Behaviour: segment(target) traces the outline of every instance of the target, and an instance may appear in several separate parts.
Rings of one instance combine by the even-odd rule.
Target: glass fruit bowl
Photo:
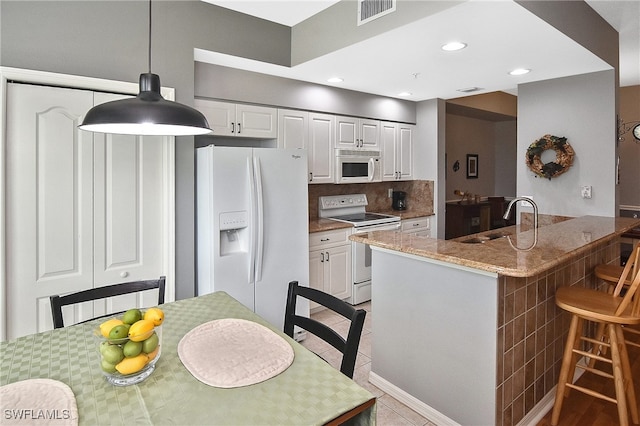
[[[99,328],[95,328],[93,332],[99,357],[99,367],[108,382],[117,386],[127,386],[141,382],[151,375],[161,354],[162,338],[162,325],[154,325],[153,321],[141,319],[129,324],[118,318],[112,318],[103,322]]]

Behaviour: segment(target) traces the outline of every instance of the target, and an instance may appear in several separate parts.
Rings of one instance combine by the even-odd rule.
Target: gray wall
[[[616,157],[615,71],[611,70],[601,72],[520,85],[518,100],[518,155],[523,157],[529,145],[546,134],[566,137],[575,151],[574,163],[569,171],[550,180],[538,177],[527,168],[523,160],[518,161],[517,180],[517,195],[531,195],[538,204],[541,213],[554,215],[575,216],[590,215],[617,216]],[[590,200],[581,198],[580,188],[584,185],[592,185],[592,196]]]
[[[137,82],[139,74],[148,70],[148,2],[138,1],[18,1],[1,0],[0,5],[0,65],[4,66],[94,77],[115,80]],[[160,75],[162,84],[176,89],[176,101],[192,105],[194,96],[194,47],[245,57],[286,66],[290,61],[290,28],[244,15],[199,1],[183,1],[153,1],[153,22],[152,71]],[[195,286],[194,247],[194,137],[180,137],[176,144],[176,299],[185,298],[194,295]]]
[[[304,110],[354,116],[358,117],[410,123],[415,124],[416,120],[414,102],[369,94],[278,77],[199,62],[195,64],[195,97],[211,98]]]

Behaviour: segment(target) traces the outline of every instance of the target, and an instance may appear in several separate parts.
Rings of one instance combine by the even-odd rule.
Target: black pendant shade
[[[169,135],[174,136],[207,134],[211,132],[207,121],[203,114],[192,108],[182,104],[166,100],[160,94],[160,79],[158,75],[150,73],[144,73],[140,75],[139,86],[140,90],[138,95],[134,98],[113,101],[98,105],[87,112],[80,129],[95,132],[121,134],[148,135]]]

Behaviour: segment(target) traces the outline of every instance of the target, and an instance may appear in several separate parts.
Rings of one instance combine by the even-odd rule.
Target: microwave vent
[[[357,25],[359,26],[378,18],[395,11],[396,9],[396,0],[358,0],[358,10]]]

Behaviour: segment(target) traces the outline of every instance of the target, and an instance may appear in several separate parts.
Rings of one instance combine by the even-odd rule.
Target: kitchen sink
[[[486,237],[474,237],[460,241],[461,242],[467,244],[478,244],[483,243],[490,240],[490,238]]]

